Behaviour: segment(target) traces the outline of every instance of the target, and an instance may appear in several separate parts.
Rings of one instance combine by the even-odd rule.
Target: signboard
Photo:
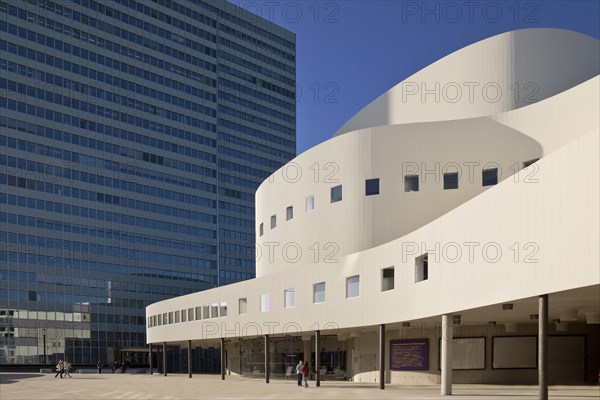
[[[390,370],[399,371],[428,370],[429,368],[429,338],[425,338],[421,339],[408,339],[390,340]]]

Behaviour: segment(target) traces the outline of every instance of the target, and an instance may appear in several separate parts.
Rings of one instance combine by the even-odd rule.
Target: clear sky
[[[544,1],[518,1],[514,0],[474,1],[324,0],[268,0],[248,1],[232,1],[253,13],[297,33],[297,150],[298,154],[328,139],[353,115],[385,91],[429,64],[471,43],[511,30],[537,27],[570,29],[600,39],[600,0]]]

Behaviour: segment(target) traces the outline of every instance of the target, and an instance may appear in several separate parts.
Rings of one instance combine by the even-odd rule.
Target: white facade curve
[[[539,71],[540,83],[553,76],[553,85],[540,90],[544,98],[531,104],[467,104],[462,107],[426,102],[417,106],[394,104],[394,111],[381,119],[363,111],[348,123],[356,128],[335,137],[298,156],[266,180],[256,192],[257,278],[148,305],[148,344],[211,346],[225,338],[227,373],[250,375],[265,373],[261,338],[267,334],[274,342],[269,372],[284,377],[297,358],[314,361],[318,353],[321,377],[378,383],[381,359],[386,367],[384,378],[387,383],[440,384],[442,316],[451,316],[455,338],[453,362],[455,382],[532,384],[537,381],[536,337],[539,296],[548,295],[550,383],[592,383],[600,370],[599,148],[600,126],[600,81],[598,59],[589,55],[599,49],[599,41],[569,31],[534,29],[507,33],[466,47],[418,73],[445,80],[443,64],[488,71],[484,79],[511,79],[530,75],[506,75],[507,71]],[[387,331],[383,354],[378,351],[378,328]],[[317,352],[314,347],[315,330],[324,337]],[[548,60],[565,60],[565,65],[545,66]],[[536,49],[536,56],[522,55],[523,49]]]
[[[360,111],[338,130],[338,135],[364,128],[419,122],[441,121],[489,116],[519,108],[551,97],[596,76],[600,67],[600,51],[597,40],[577,32],[549,29],[526,29],[504,33],[473,44],[448,55],[404,80],[380,96]]]

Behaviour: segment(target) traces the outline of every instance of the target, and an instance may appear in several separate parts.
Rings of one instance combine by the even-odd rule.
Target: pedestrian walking
[[[304,365],[302,360],[301,359],[296,367],[297,379],[297,384],[298,386],[302,386],[302,377],[303,373],[302,372]]]
[[[102,373],[102,369],[103,365],[101,361],[100,360],[97,362],[97,366],[98,374],[101,374]]]
[[[308,362],[305,362],[304,365],[302,372],[303,378],[303,384],[304,388],[309,388],[308,381],[310,374],[310,366]]]
[[[56,372],[57,370],[55,377],[56,378],[60,375],[61,380],[63,378],[64,368],[64,364],[63,360],[59,360],[58,364],[56,366]]]
[[[68,361],[65,361],[64,364],[64,376],[67,377],[72,378],[71,374],[70,373],[72,366]]]

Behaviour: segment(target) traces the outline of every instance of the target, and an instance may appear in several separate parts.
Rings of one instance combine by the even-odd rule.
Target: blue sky
[[[299,0],[294,1],[280,0],[245,1],[232,1],[244,8],[296,33],[297,45],[297,150],[298,154],[330,138],[340,126],[366,105],[388,89],[432,62],[467,45],[500,33],[517,29],[544,27],[570,29],[600,39],[600,2],[596,0],[570,1],[425,1],[377,0]]]

